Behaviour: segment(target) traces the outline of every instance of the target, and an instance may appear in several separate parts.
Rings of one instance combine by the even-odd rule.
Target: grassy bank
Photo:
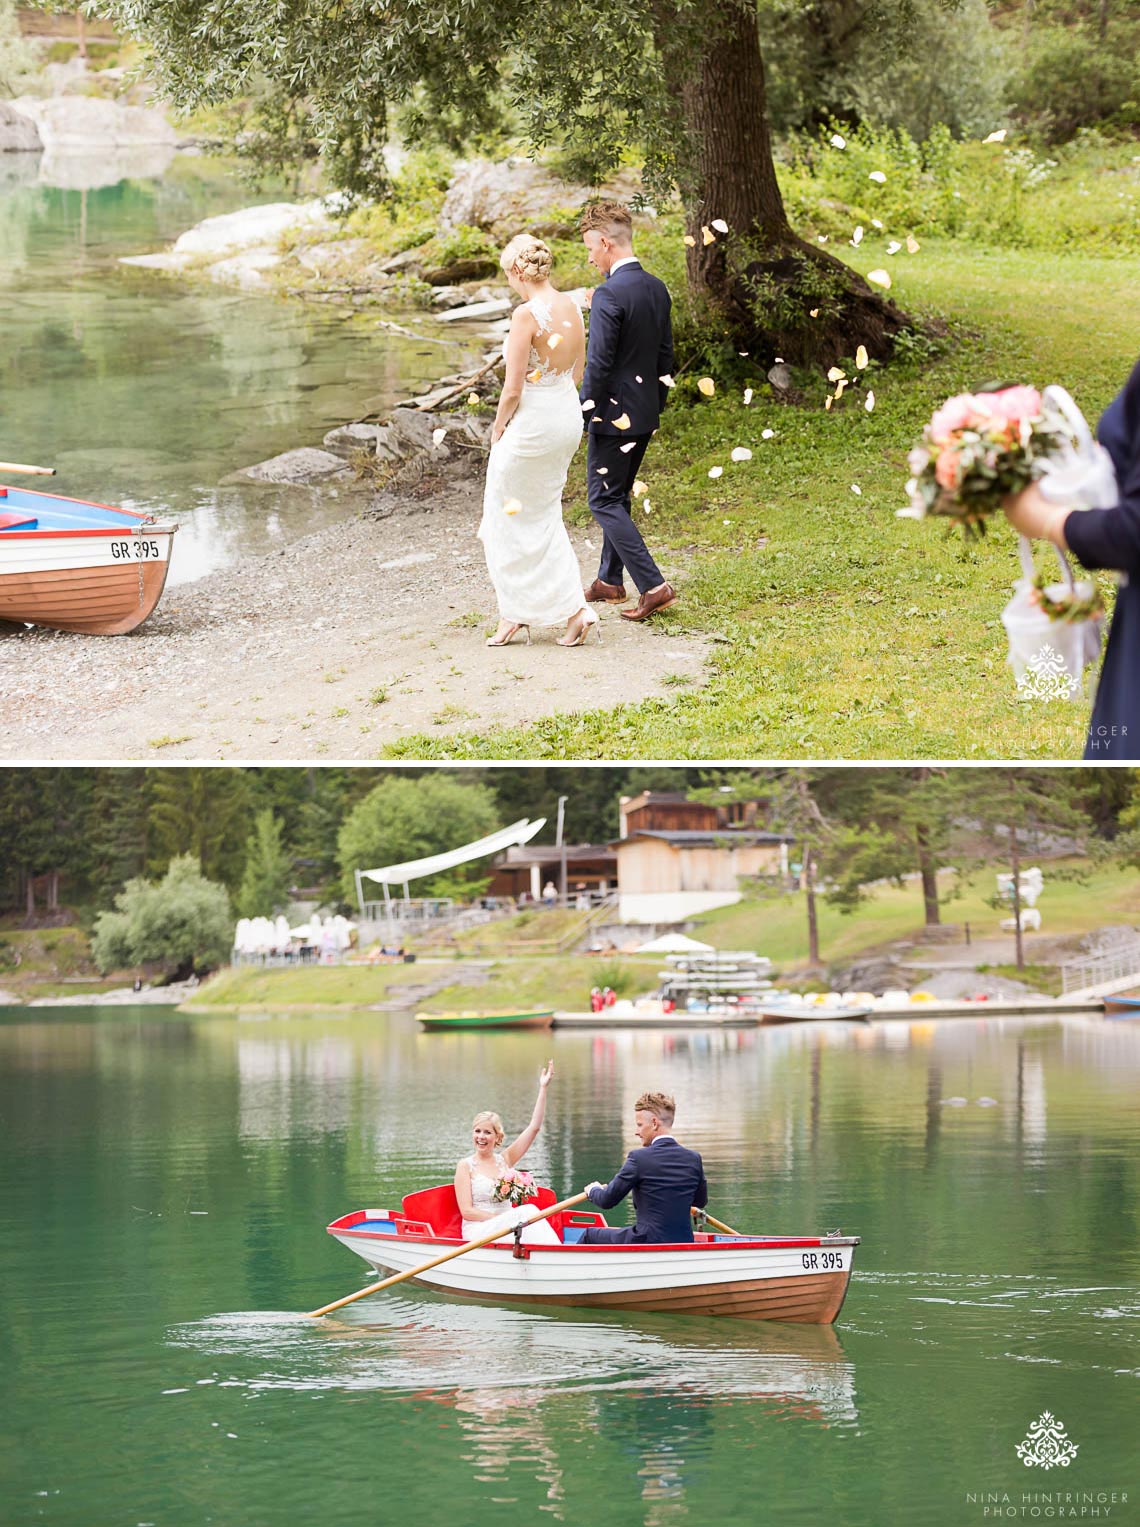
[[[899,520],[908,450],[936,405],[949,395],[992,378],[1063,382],[1093,420],[1123,383],[1137,356],[1133,295],[1140,280],[1140,257],[980,246],[958,240],[925,237],[917,253],[884,260],[884,233],[855,248],[832,245],[861,272],[889,263],[899,305],[948,323],[947,339],[866,375],[876,406],[869,414],[857,389],[826,413],[824,379],[799,376],[809,402],[800,408],[780,404],[760,369],[721,385],[711,401],[697,394],[694,372],[681,378],[642,473],[651,507],[640,523],[667,570],[681,581],[683,599],[654,622],[653,641],[692,631],[712,641],[709,683],[700,689],[679,672],[674,697],[610,711],[556,716],[523,728],[412,736],[390,745],[387,756],[417,758],[883,758],[1060,758],[1080,756],[1088,706],[1019,701],[1008,666],[1000,615],[1018,571],[1013,534],[1003,520],[983,543],[968,548],[941,527]],[[639,242],[643,258],[678,291],[683,290],[681,227],[667,217]],[[580,461],[568,485],[567,518],[585,534],[590,524]],[[575,247],[567,241],[556,275],[565,285],[589,278]],[[751,462],[730,463],[734,445],[752,449]],[[752,386],[755,400],[745,408],[743,386]]]
[[[400,987],[424,986],[437,978],[438,967],[415,964],[374,966],[355,965],[327,966],[316,965],[270,968],[244,967],[223,970],[212,976],[184,1006],[187,1011],[221,1008],[274,1008],[367,1007],[379,1002],[398,1000]]]

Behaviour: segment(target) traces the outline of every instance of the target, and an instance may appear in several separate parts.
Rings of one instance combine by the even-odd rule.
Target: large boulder
[[[177,136],[161,112],[143,107],[124,105],[99,97],[76,95],[66,95],[46,99],[26,96],[19,98],[13,103],[18,111],[32,120],[45,147],[60,145],[94,146],[146,143],[176,144]]]
[[[293,230],[323,228],[331,226],[331,218],[324,202],[319,200],[306,203],[273,203],[250,207],[206,219],[178,237],[173,246],[173,253],[180,255],[218,255],[239,249],[259,246],[272,247],[281,236]]]
[[[35,121],[30,115],[16,109],[6,101],[0,101],[0,152],[38,152],[42,150],[43,143]]]
[[[457,168],[440,213],[440,229],[445,232],[463,225],[485,229],[504,241],[522,230],[544,237],[571,236],[576,229],[577,209],[599,193],[585,186],[562,180],[541,164],[518,156],[496,161],[477,159],[465,162]],[[628,171],[611,182],[601,193],[609,199],[627,199],[638,187],[638,180]]]
[[[289,451],[243,470],[240,475],[261,482],[302,485],[342,479],[352,475],[340,456],[315,448],[305,447]]]

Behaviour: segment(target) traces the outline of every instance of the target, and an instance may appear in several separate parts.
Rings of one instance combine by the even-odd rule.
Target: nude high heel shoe
[[[601,629],[598,614],[587,606],[575,619],[576,623],[570,627],[564,637],[556,639],[556,644],[565,647],[574,647],[583,645],[591,628],[596,628],[599,644],[602,639]]]
[[[486,643],[487,647],[502,647],[511,643],[515,635],[522,629],[526,634],[526,646],[531,644],[530,628],[528,624],[521,624],[517,623],[509,626],[506,631],[493,637],[487,639]]]

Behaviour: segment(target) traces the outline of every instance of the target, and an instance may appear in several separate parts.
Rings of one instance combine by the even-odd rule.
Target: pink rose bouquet
[[[985,533],[985,517],[999,509],[1005,496],[1018,492],[1047,473],[1055,457],[1073,445],[1073,434],[1066,418],[1033,387],[1020,385],[952,397],[934,415],[924,430],[922,443],[912,450],[907,460],[914,474],[907,485],[911,506],[897,512],[904,517],[946,516],[960,522],[968,539]]]
[[[493,1200],[518,1207],[535,1195],[536,1188],[533,1176],[527,1172],[508,1167],[496,1178],[493,1189]]]

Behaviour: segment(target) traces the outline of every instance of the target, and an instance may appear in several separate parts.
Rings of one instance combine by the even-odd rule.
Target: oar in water
[[[734,1230],[710,1215],[704,1210],[694,1208],[690,1211],[694,1217],[701,1217],[709,1224],[722,1233],[735,1236],[742,1234]]]
[[[20,473],[30,475],[41,475],[48,476],[55,475],[55,469],[33,465],[0,462],[0,472]]]
[[[509,1233],[500,1228],[479,1239],[473,1240],[406,1271],[391,1276],[347,1296],[308,1313],[313,1317],[322,1316],[373,1293],[416,1277],[473,1249],[488,1245]],[[526,1223],[535,1223],[579,1203],[589,1196],[583,1191],[533,1215]]]

